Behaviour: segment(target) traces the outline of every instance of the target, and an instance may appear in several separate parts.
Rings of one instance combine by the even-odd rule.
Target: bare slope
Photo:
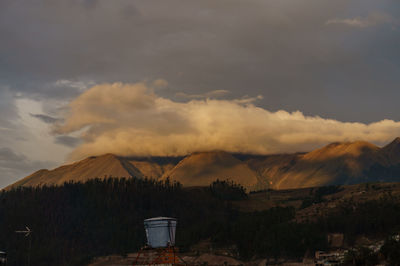
[[[89,179],[108,177],[137,177],[142,178],[143,176],[137,168],[124,159],[111,154],[107,154],[102,156],[90,157],[78,162],[68,165],[64,165],[53,170],[42,169],[30,175],[8,187],[26,186],[51,185],[59,185],[72,180],[76,182],[83,182]]]
[[[253,159],[248,161],[248,164],[270,183],[271,187],[277,189],[301,188],[308,187],[321,186],[333,184],[352,184],[373,181],[400,181],[400,173],[398,173],[400,158],[400,137],[382,149],[370,143],[361,141],[338,143],[333,143],[319,149],[303,154],[292,154],[267,156],[262,159]]]
[[[390,165],[400,164],[400,136],[393,141],[381,149],[381,153],[384,158],[386,159],[386,163]]]
[[[214,181],[218,179],[221,180],[230,180],[240,184],[249,190],[255,189],[259,182],[256,173],[250,169],[246,163],[239,160],[227,152],[218,151],[214,152],[203,152],[191,154],[178,163],[172,170],[164,174],[162,178],[164,181],[168,176],[171,180],[180,182],[185,186],[207,186]]]
[[[274,185],[278,188],[291,188],[320,186],[330,184],[343,183],[341,184],[364,182],[363,177],[363,171],[371,166],[375,162],[380,160],[377,152],[379,148],[372,144],[365,142],[355,142],[351,143],[334,143],[305,154],[299,157],[296,163],[290,170],[285,173],[281,173],[280,177]]]
[[[165,173],[169,171],[178,163],[184,158],[182,157],[149,157],[145,158],[127,158],[132,165],[139,169],[143,176],[153,179],[160,179]]]

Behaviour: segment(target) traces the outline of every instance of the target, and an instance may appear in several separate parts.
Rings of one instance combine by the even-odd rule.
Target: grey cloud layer
[[[11,144],[19,139],[24,139],[24,135],[19,131],[24,129],[24,127],[18,124],[17,121],[19,117],[17,108],[15,104],[15,100],[13,92],[8,88],[0,85],[0,143],[0,147],[5,144]]]
[[[364,121],[369,122],[385,118],[400,119],[395,99],[400,96],[397,85],[400,81],[399,68],[400,55],[398,49],[400,38],[388,23],[363,31],[340,29],[326,25],[327,20],[339,22],[339,17],[355,22],[364,18],[359,26],[375,19],[375,25],[398,14],[400,3],[396,1],[294,0],[281,1],[267,0],[222,0],[186,1],[178,0],[156,1],[99,0],[95,1],[45,0],[32,1],[24,0],[3,0],[0,4],[0,56],[0,81],[11,84],[14,89],[30,97],[71,99],[82,93],[75,82],[134,82],[162,77],[169,81],[172,89],[165,89],[162,94],[169,97],[179,92],[196,95],[215,90],[229,90],[232,98],[240,97],[245,90],[248,95],[264,95],[261,105],[271,110],[301,110],[307,114],[327,116],[346,121]],[[56,85],[56,80],[69,80],[75,83]],[[368,17],[374,13],[386,15]]]
[[[14,151],[9,148],[4,147],[0,147],[0,189],[14,182],[19,178],[21,178],[37,170],[54,166],[54,163],[51,162],[35,161],[30,160],[23,155],[15,153]]]

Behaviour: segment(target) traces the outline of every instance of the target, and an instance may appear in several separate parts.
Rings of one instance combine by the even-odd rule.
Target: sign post
[[[30,260],[31,244],[31,240],[32,240],[31,236],[32,230],[27,226],[24,228],[27,230],[19,230],[15,231],[15,233],[24,234],[25,234],[25,237],[29,237],[28,256],[28,266],[30,266]]]

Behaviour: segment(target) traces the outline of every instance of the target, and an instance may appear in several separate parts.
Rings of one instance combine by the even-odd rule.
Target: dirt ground
[[[180,257],[184,263],[178,265],[199,266],[199,265],[216,266],[222,266],[226,265],[233,266],[259,266],[272,265],[291,266],[310,265],[314,265],[313,263],[301,262],[286,262],[282,261],[274,262],[268,262],[267,259],[262,259],[246,262],[241,261],[228,256],[224,256],[216,255],[210,253],[206,253],[199,256],[193,256],[183,255]],[[133,266],[138,253],[132,253],[124,257],[116,255],[113,255],[102,257],[97,258],[91,262],[88,266]]]

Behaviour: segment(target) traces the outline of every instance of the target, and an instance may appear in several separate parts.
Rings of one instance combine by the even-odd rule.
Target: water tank
[[[146,233],[147,241],[147,245],[153,248],[166,247],[169,245],[174,247],[175,243],[175,236],[177,220],[175,218],[163,217],[155,217],[157,218],[152,218],[144,220],[144,224]]]

